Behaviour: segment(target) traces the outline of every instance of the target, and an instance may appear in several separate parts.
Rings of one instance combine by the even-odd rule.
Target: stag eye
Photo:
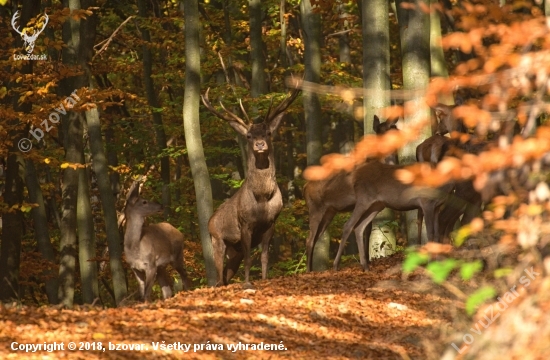
[[[271,136],[272,132],[271,134],[271,131],[267,131],[267,136]]]
[[[249,139],[253,138],[252,137],[252,136],[249,132],[247,135],[248,140]]]
[[[147,202],[145,199],[142,203],[143,205],[147,204]]]

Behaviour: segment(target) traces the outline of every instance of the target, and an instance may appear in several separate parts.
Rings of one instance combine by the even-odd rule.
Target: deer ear
[[[136,200],[139,196],[139,182],[135,181],[134,181],[128,192],[127,198],[127,202],[132,202]]]
[[[236,132],[246,137],[248,132],[248,128],[239,123],[235,121],[230,121],[229,124]]]
[[[380,125],[380,120],[377,115],[374,115],[373,124],[373,130],[376,134],[377,132],[378,128]]]
[[[275,133],[279,126],[283,117],[284,117],[285,113],[283,112],[279,114],[269,122],[268,126],[269,130],[272,134]]]

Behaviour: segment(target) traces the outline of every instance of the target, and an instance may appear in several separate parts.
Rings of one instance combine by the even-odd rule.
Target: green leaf
[[[438,261],[430,263],[426,266],[427,272],[431,275],[432,279],[435,283],[440,284],[445,281],[451,271],[457,266],[459,262],[454,259],[447,259],[443,261]]]
[[[507,276],[512,273],[513,269],[511,268],[499,268],[494,271],[494,274],[495,278],[501,278]]]
[[[460,269],[460,273],[463,280],[470,280],[476,272],[480,271],[482,269],[483,265],[481,261],[477,260],[476,261],[462,264]]]
[[[404,272],[409,273],[413,271],[419,266],[428,262],[429,260],[429,255],[424,253],[412,252],[407,255],[405,260],[403,263],[403,268]]]
[[[485,286],[472,294],[467,300],[465,306],[466,311],[469,316],[473,315],[479,306],[488,300],[494,297],[496,293],[496,291],[493,287],[489,286]]]
[[[471,234],[472,232],[470,226],[467,225],[462,227],[457,231],[456,239],[455,237],[455,242],[456,246],[461,246],[464,242]]]

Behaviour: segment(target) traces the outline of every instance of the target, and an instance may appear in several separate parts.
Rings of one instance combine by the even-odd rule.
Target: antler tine
[[[271,97],[270,102],[270,104],[264,120],[265,121],[269,121],[270,117],[270,115],[273,103],[273,97]]]
[[[244,121],[234,114],[226,109],[220,101],[221,106],[227,114],[223,114],[216,110],[211,104],[209,100],[208,95],[210,88],[208,88],[204,96],[202,94],[201,97],[203,103],[208,110],[219,118],[223,120],[231,122],[231,121],[235,121],[248,128],[248,125],[245,124]]]
[[[249,118],[246,112],[242,103],[242,101],[240,98],[239,101],[241,110],[245,117],[248,123],[252,123]]]
[[[239,117],[230,111],[225,108],[221,101],[220,100],[220,104],[222,108],[227,114],[231,116],[232,120],[229,121],[235,121],[248,128],[248,125]]]
[[[39,34],[43,31],[48,23],[49,19],[48,15],[45,12],[44,14],[45,20],[44,24],[42,28],[38,33]]]
[[[284,112],[292,103],[298,95],[300,93],[301,89],[295,88],[289,96],[282,101],[273,111],[268,112],[268,116],[265,120],[271,120],[276,116],[282,112]]]
[[[11,24],[15,31],[21,35],[23,34],[19,31],[19,27],[18,25],[16,29],[16,25],[15,23],[18,18],[20,18],[20,15],[18,15],[19,11],[18,9],[14,14],[12,18]]]

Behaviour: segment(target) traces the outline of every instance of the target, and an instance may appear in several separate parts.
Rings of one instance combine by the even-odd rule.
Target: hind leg
[[[213,249],[214,261],[217,273],[217,281],[216,286],[221,286],[224,284],[224,280],[223,274],[224,270],[223,268],[225,252],[226,252],[226,246],[224,241],[213,236],[211,238]]]
[[[224,270],[224,284],[227,285],[232,278],[237,272],[244,257],[244,253],[241,251],[237,251],[233,246],[228,246],[226,252],[228,257],[226,266]]]
[[[171,287],[172,287],[172,280],[168,272],[164,266],[162,266],[157,268],[157,278],[162,291],[163,299],[167,299],[173,295]]]

